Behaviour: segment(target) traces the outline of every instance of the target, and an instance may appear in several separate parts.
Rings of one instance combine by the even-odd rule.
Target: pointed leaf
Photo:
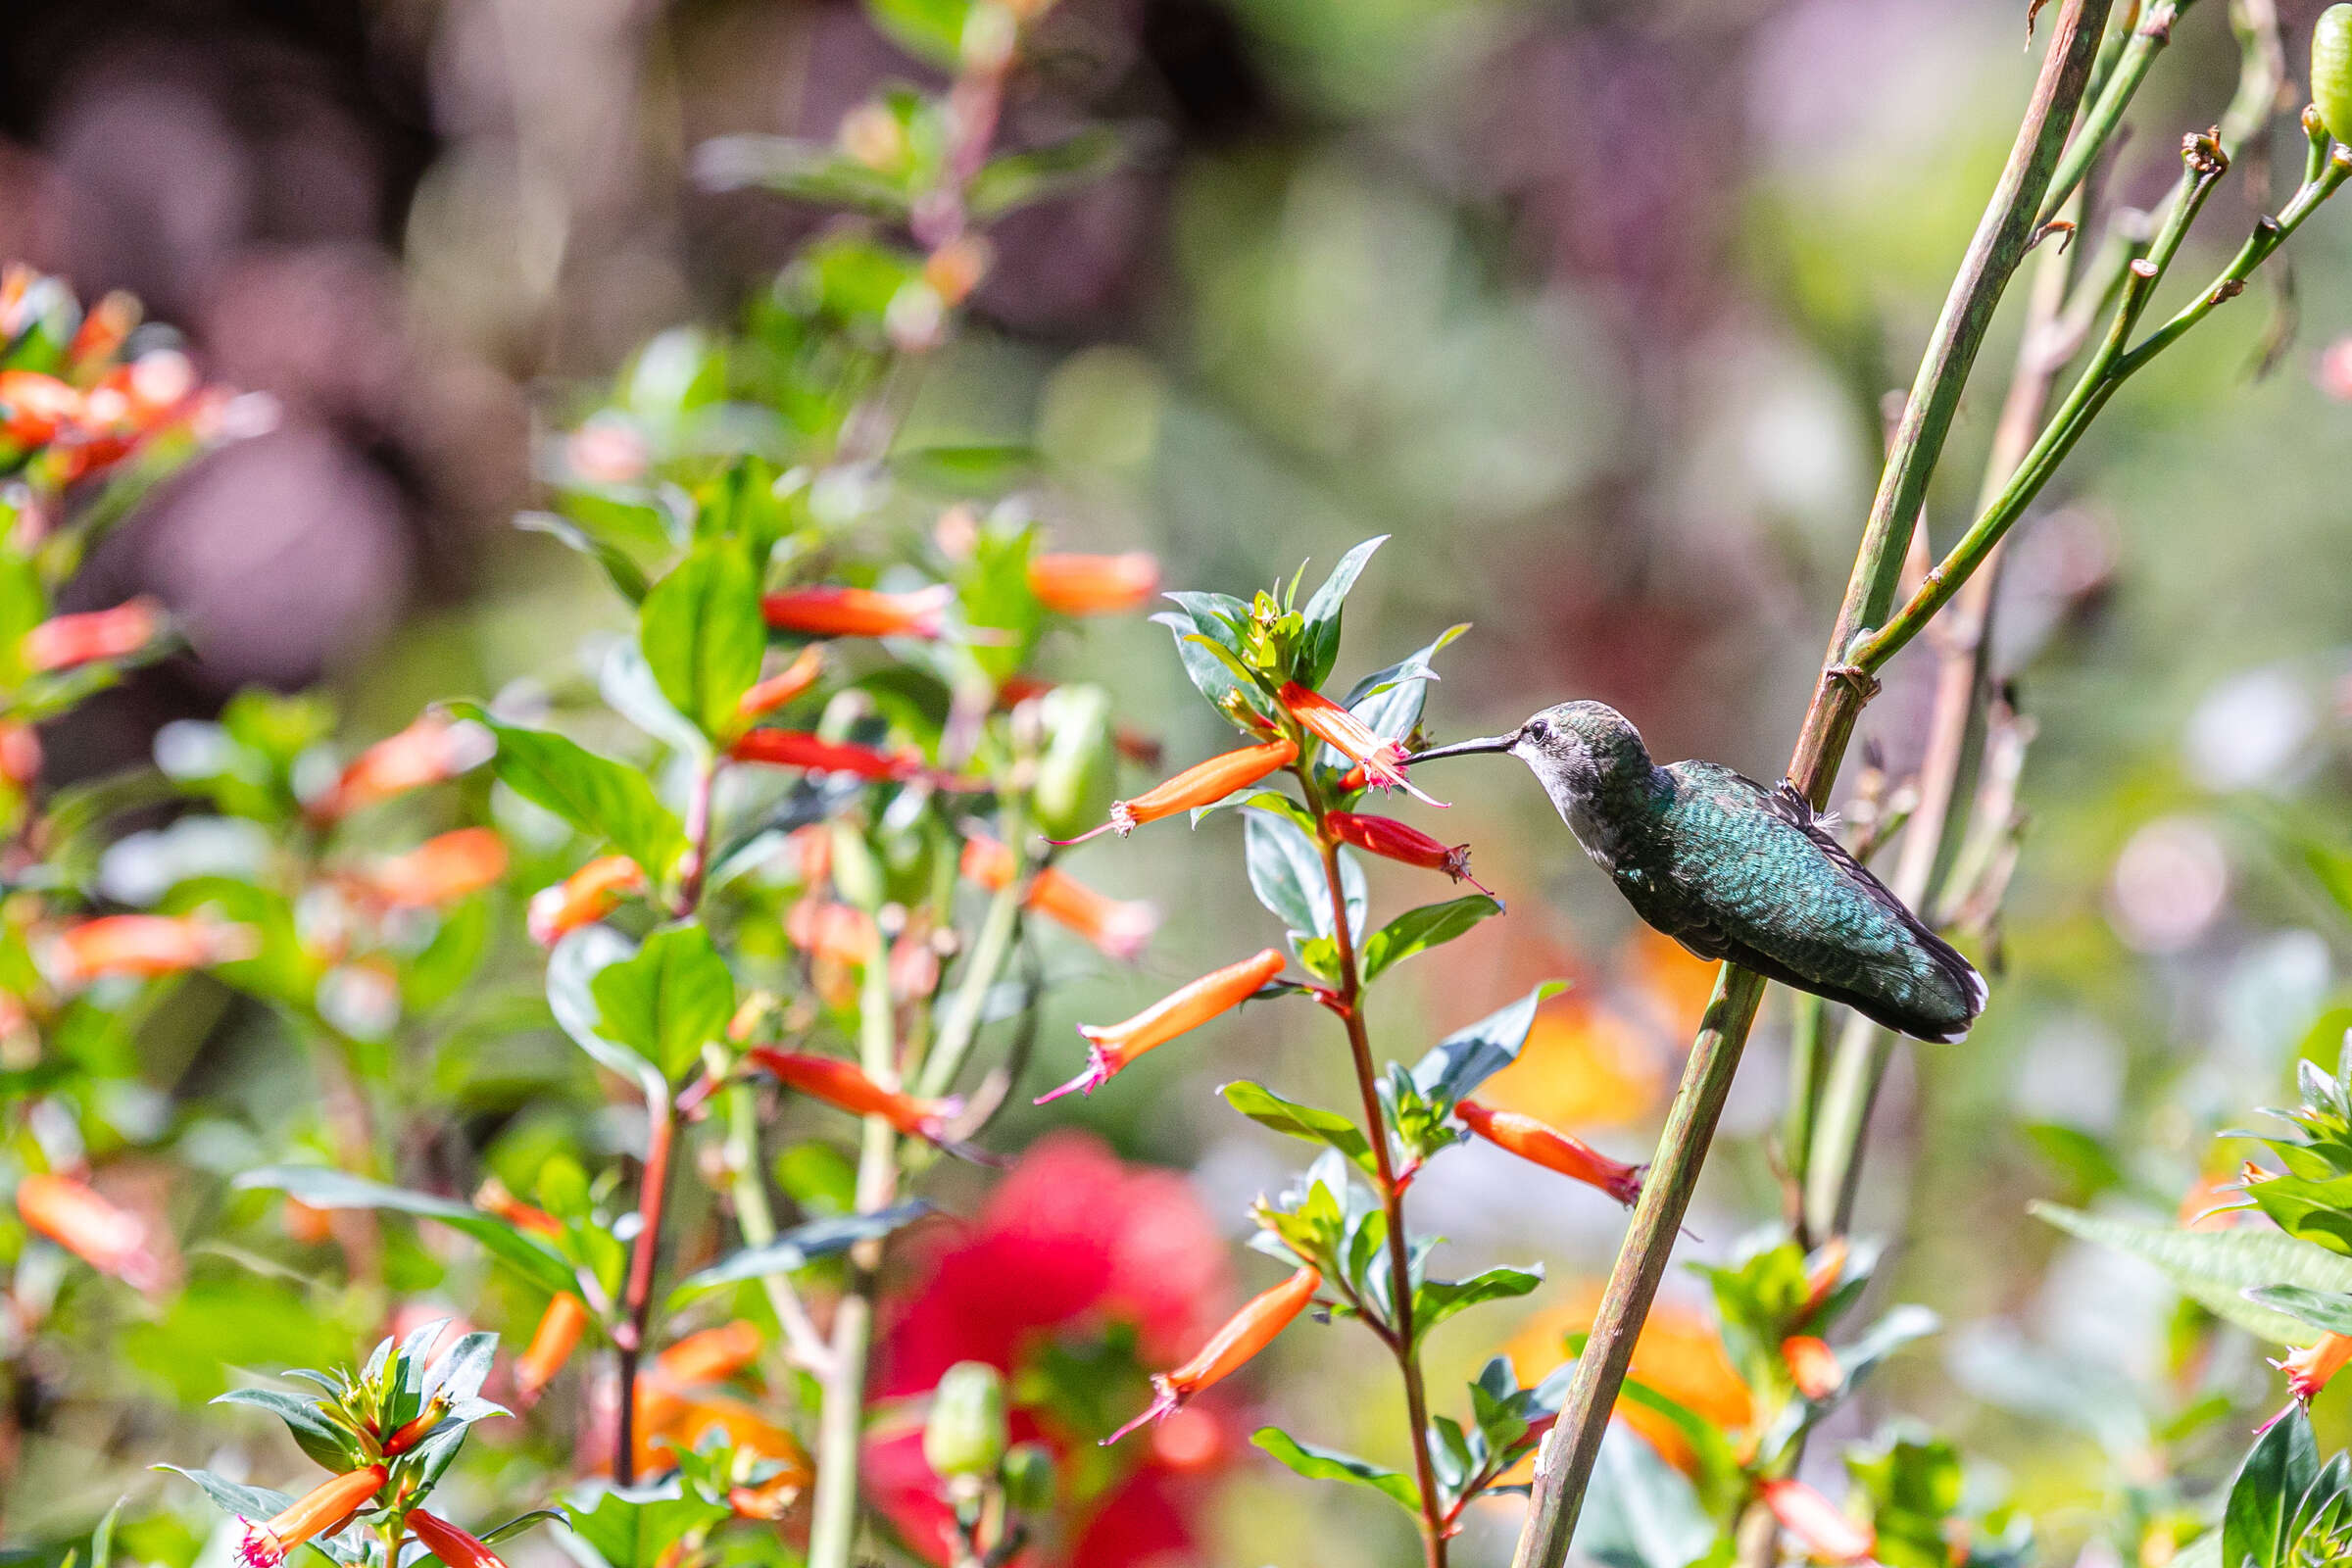
[[[693,1070],[706,1044],[722,1039],[735,1007],[734,981],[708,931],[697,921],[659,931],[648,937],[635,956],[603,968],[590,982],[590,991],[599,1007],[604,1031],[653,1061],[675,1084]]]
[[[1404,661],[1368,675],[1351,690],[1345,705],[1375,733],[1394,741],[1403,742],[1421,720],[1430,682],[1438,678],[1430,662],[1453,640],[1471,628],[1468,623],[1458,623]]]
[[[1520,1000],[1447,1037],[1419,1060],[1412,1069],[1413,1083],[1431,1102],[1445,1112],[1477,1090],[1488,1079],[1517,1058],[1532,1026],[1537,1009],[1545,999],[1566,988],[1564,981],[1542,982]]]
[[[572,1266],[545,1243],[515,1230],[503,1219],[455,1200],[384,1185],[324,1167],[277,1165],[240,1173],[230,1184],[237,1190],[279,1190],[312,1206],[326,1209],[363,1208],[397,1211],[432,1219],[478,1241],[488,1251],[551,1294],[578,1290]]]
[[[683,830],[675,817],[659,802],[645,773],[590,752],[564,737],[548,731],[502,723],[474,703],[449,704],[450,711],[485,724],[499,739],[493,765],[500,780],[527,799],[564,818],[583,833],[609,843],[637,861],[653,879],[664,877],[686,848]]]
[[[1365,939],[1360,964],[1363,982],[1367,984],[1402,959],[1456,939],[1488,917],[1502,912],[1503,905],[1486,895],[1473,895],[1444,903],[1417,907],[1399,915]]]
[[[2278,1285],[2251,1289],[2243,1294],[2256,1304],[2283,1314],[2324,1333],[2352,1335],[2352,1294],[2317,1291],[2294,1285]]]
[[[1525,1270],[1499,1265],[1459,1281],[1431,1280],[1424,1282],[1414,1294],[1413,1327],[1416,1340],[1448,1318],[1478,1303],[1526,1296],[1541,1286],[1544,1276],[1541,1264]]]
[[[2352,1291],[2352,1261],[2309,1243],[2285,1235],[2248,1230],[2195,1232],[2153,1226],[2035,1202],[2030,1209],[2038,1217],[2078,1237],[2137,1255],[2157,1267],[2175,1286],[2215,1313],[2267,1340],[2296,1346],[2314,1344],[2319,1334],[2297,1319],[2247,1299],[2243,1291],[2285,1283],[2324,1292]]]
[[[2230,1489],[2224,1515],[2222,1556],[2229,1568],[2241,1568],[2249,1560],[2258,1568],[2287,1568],[2291,1541],[2288,1528],[2296,1507],[2319,1474],[2319,1458],[2307,1412],[2297,1402],[2273,1423],[2248,1453]]]
[[[1420,1507],[1418,1489],[1410,1477],[1351,1455],[1300,1443],[1279,1429],[1270,1426],[1256,1430],[1251,1439],[1253,1445],[1267,1452],[1296,1473],[1310,1479],[1334,1480],[1368,1487],[1387,1496],[1410,1513],[1418,1515]]]
[[[991,160],[972,177],[966,199],[975,217],[986,219],[1095,181],[1118,168],[1126,156],[1126,138],[1112,126],[1089,126],[1059,141]]]
[[[1601,1446],[1573,1546],[1605,1568],[1685,1568],[1706,1556],[1715,1533],[1690,1482],[1658,1456],[1650,1446],[1622,1425],[1610,1427]]]
[[[841,1215],[811,1221],[786,1232],[764,1246],[744,1249],[681,1281],[669,1298],[672,1309],[694,1296],[732,1283],[795,1271],[813,1260],[845,1251],[857,1243],[885,1235],[932,1211],[932,1205],[922,1200],[912,1200],[863,1214]]]
[[[654,1064],[626,1045],[603,1032],[602,1012],[591,988],[596,977],[612,965],[627,960],[638,948],[613,928],[596,923],[564,935],[549,957],[546,980],[547,997],[551,1012],[564,1032],[600,1065],[638,1084],[649,1100],[660,1093],[663,1079]]]
[[[1334,930],[1327,878],[1320,851],[1304,831],[1285,816],[1253,811],[1245,817],[1246,863],[1250,884],[1260,903],[1300,939],[1332,936]]]
[[[1222,1086],[1218,1092],[1237,1111],[1261,1124],[1295,1138],[1321,1143],[1335,1149],[1368,1174],[1376,1169],[1367,1138],[1348,1117],[1334,1111],[1292,1102],[1251,1081],[1238,1081]]]
[[[1319,688],[1336,662],[1341,643],[1343,612],[1346,600],[1373,554],[1387,541],[1387,534],[1364,540],[1348,551],[1303,609],[1304,629],[1300,644],[1298,665],[1293,669],[1293,677],[1311,689]]]
[[[192,1470],[170,1464],[159,1464],[154,1468],[182,1476],[199,1487],[220,1507],[236,1517],[258,1521],[268,1520],[291,1506],[296,1499],[291,1494],[271,1489],[254,1487],[230,1481],[208,1470]]]
[[[709,1500],[673,1479],[663,1485],[627,1492],[602,1484],[590,1484],[563,1501],[576,1544],[586,1545],[607,1568],[658,1568],[666,1553],[690,1533],[709,1526],[727,1516],[727,1504]]]

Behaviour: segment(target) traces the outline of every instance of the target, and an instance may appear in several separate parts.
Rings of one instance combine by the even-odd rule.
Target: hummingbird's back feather
[[[1717,763],[1685,760],[1653,773],[1666,794],[1648,831],[1631,834],[1612,858],[1611,872],[1639,914],[1702,957],[1727,960],[1849,1006],[1891,1029],[1925,1040],[1947,1042],[1964,1038],[1984,1004],[1987,989],[1977,970],[1823,829],[1809,803],[1788,783],[1772,791]]]

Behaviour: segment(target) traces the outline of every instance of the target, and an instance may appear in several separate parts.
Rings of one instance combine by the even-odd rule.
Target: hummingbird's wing
[[[1965,1035],[1984,1004],[1986,988],[1975,969],[1837,842],[1793,786],[1770,790],[1719,764],[1686,761],[1663,770],[1674,785],[1657,850],[1641,870],[1661,884],[1644,894],[1621,875],[1619,881],[1641,913],[1699,956],[1732,960],[1785,983],[1845,1004],[1892,1029],[1926,1040],[1956,1040]]]

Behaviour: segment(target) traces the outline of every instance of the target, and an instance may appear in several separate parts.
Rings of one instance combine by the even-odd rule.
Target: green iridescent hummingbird
[[[1986,987],[1979,972],[1833,838],[1801,793],[1786,780],[1771,790],[1722,765],[1696,760],[1656,766],[1635,726],[1605,704],[1581,700],[1547,708],[1509,733],[1420,751],[1407,760],[1412,764],[1465,755],[1509,754],[1529,764],[1582,848],[1614,881],[1638,915],[1704,959],[1731,961],[1777,981],[1849,1006],[1886,1027],[1923,1040],[1948,1042],[1963,1039],[1985,1003]]]

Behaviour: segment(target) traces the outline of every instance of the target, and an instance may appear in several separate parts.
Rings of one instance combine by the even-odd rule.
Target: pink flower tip
[[[1150,1404],[1136,1417],[1101,1441],[1099,1446],[1110,1446],[1145,1425],[1156,1422],[1173,1413],[1182,1404],[1182,1398],[1165,1376],[1154,1376],[1154,1396]]]
[[[240,1517],[242,1535],[237,1550],[238,1560],[248,1568],[279,1568],[287,1554],[283,1545],[266,1526]]]
[[[1091,1097],[1092,1092],[1109,1079],[1114,1071],[1102,1050],[1090,1041],[1090,1061],[1086,1069],[1065,1083],[1035,1099],[1032,1103],[1042,1105],[1074,1092]]]

